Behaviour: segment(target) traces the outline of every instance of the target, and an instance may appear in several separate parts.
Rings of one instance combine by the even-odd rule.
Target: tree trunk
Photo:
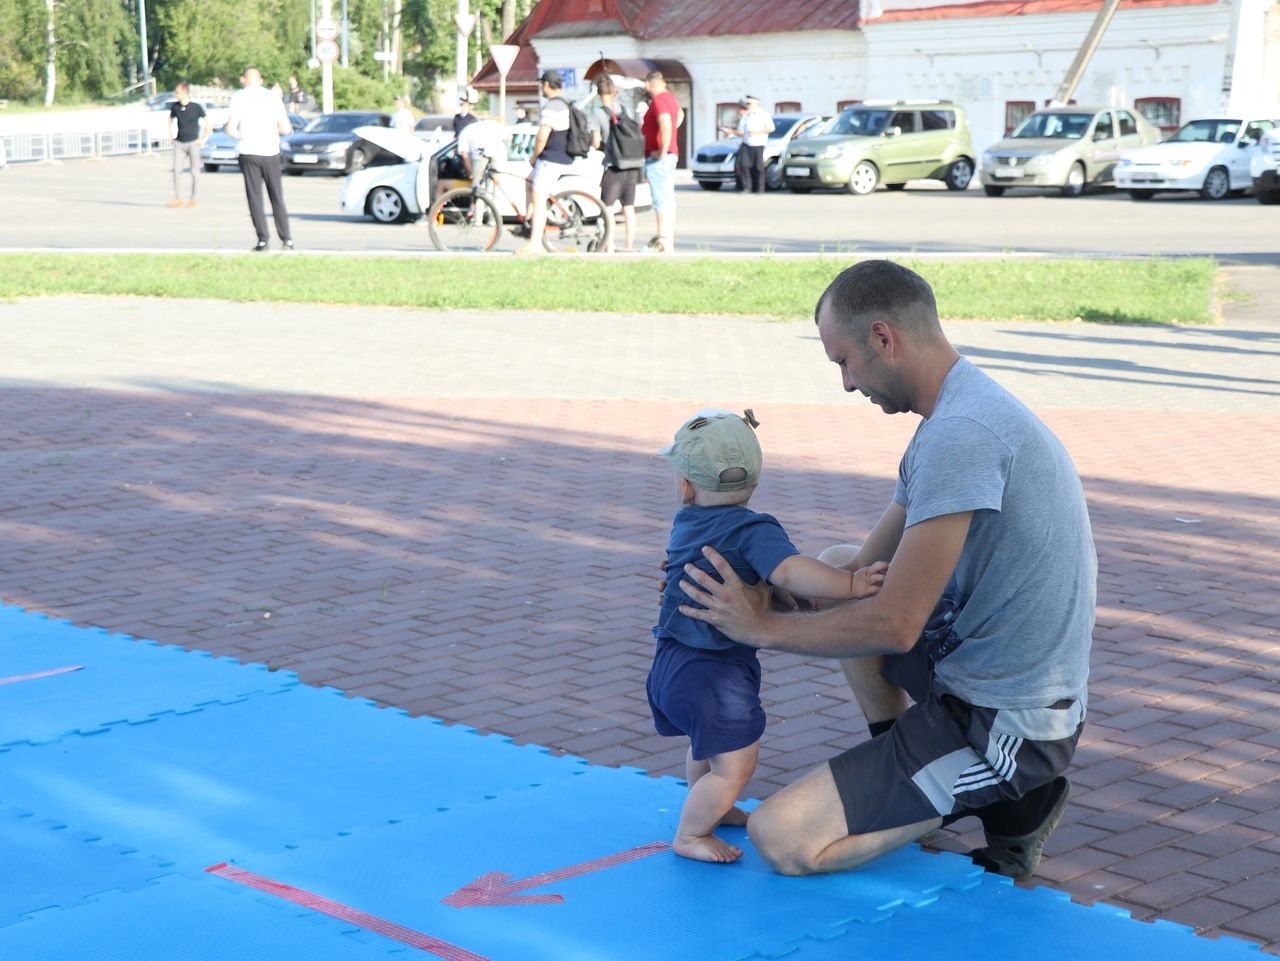
[[[516,25],[516,0],[503,0],[502,8],[501,21],[502,42],[505,43],[507,38],[514,32]]]
[[[54,20],[55,0],[46,0],[47,16],[46,34],[47,50],[45,106],[49,107],[53,106],[56,92],[56,41]]]

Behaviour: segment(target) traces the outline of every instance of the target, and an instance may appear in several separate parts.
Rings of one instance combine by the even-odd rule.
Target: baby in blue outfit
[[[667,548],[666,581],[659,620],[654,629],[656,652],[646,686],[657,732],[665,736],[688,736],[686,775],[690,789],[672,847],[678,855],[705,861],[730,862],[741,858],[742,851],[711,833],[720,824],[745,824],[746,816],[734,803],[754,772],[766,719],[760,703],[760,667],[755,649],[733,642],[710,625],[680,614],[679,605],[692,603],[679,587],[685,564],[694,563],[714,574],[701,552],[704,545],[716,548],[748,585],[764,581],[804,599],[835,601],[868,597],[879,591],[887,565],[880,563],[851,573],[800,554],[776,519],[746,506],[759,480],[763,457],[754,429],[758,424],[750,410],[743,417],[726,411],[704,411],[680,426],[671,445],[658,452],[674,468],[679,504]]]

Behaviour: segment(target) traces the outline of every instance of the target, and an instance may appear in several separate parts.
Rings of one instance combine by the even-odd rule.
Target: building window
[[[794,101],[780,101],[775,104],[774,108],[774,112],[778,114],[789,113],[798,113],[802,112],[802,107],[800,102]]]
[[[1134,105],[1136,110],[1155,126],[1160,128],[1164,133],[1173,133],[1180,125],[1180,109],[1181,103],[1179,98],[1163,97],[1136,98]]]
[[[738,135],[736,133],[740,117],[737,102],[717,103],[716,110],[717,140]],[[726,132],[726,128],[735,132]]]
[[[1005,133],[1006,137],[1024,119],[1035,111],[1035,101],[1007,101],[1005,107]]]
[[[839,100],[836,104],[836,111],[841,112],[851,106],[861,103],[861,100],[855,99],[848,99],[846,100]]]

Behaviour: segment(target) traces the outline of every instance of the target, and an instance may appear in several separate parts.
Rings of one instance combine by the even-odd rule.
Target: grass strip
[[[835,275],[853,261],[847,257],[722,259],[546,257],[523,260],[504,256],[393,258],[328,256],[261,256],[17,253],[0,255],[0,298],[52,295],[120,295],[451,309],[579,311],[680,314],[727,314],[792,320],[811,317],[816,298]],[[1202,324],[1212,322],[1216,263],[1210,258],[1168,260],[1011,259],[964,262],[909,261],[933,286],[944,318],[1152,324]]]

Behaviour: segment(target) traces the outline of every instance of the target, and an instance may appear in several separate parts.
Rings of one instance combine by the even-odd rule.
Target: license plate
[[[316,163],[319,158],[314,155],[296,155],[292,158],[294,163]]]
[[[795,176],[806,177],[810,175],[810,169],[806,167],[787,166],[784,170],[784,175],[789,176]]]
[[[1154,182],[1160,179],[1156,174],[1135,173],[1130,175],[1129,179],[1135,182]]]
[[[238,154],[230,152],[216,152],[211,155],[211,159],[216,160],[226,160],[233,161],[238,159]]]
[[[1019,178],[1023,175],[1021,170],[1001,168],[996,168],[991,171],[992,176],[999,178],[1012,179]]]

